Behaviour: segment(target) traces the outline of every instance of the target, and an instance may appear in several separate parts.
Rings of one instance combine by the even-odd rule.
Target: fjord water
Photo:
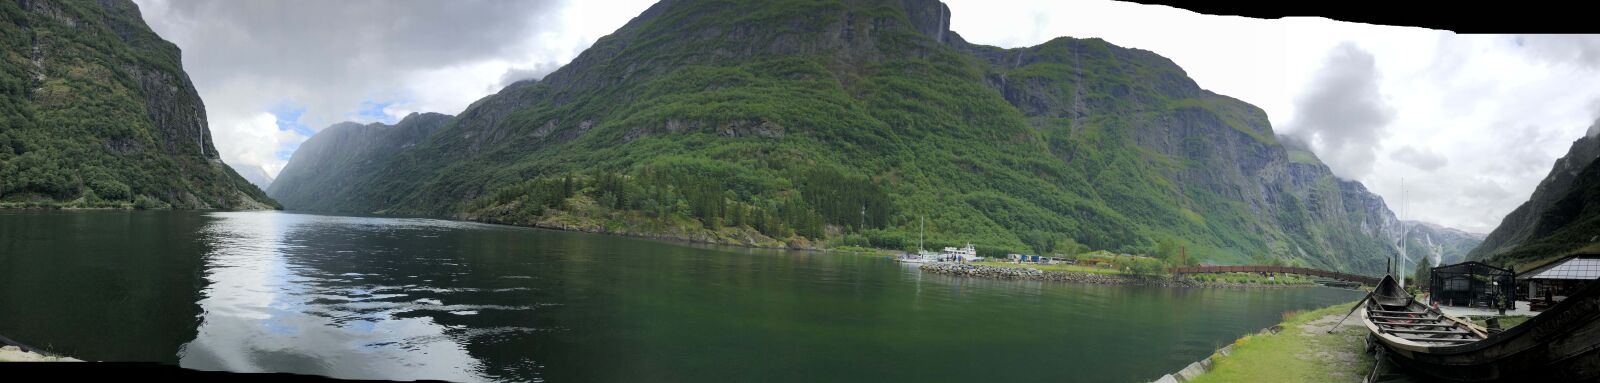
[[[1240,336],[1278,322],[1282,312],[1354,301],[1359,292],[1324,288],[1274,289],[1181,289],[1076,285],[1050,282],[967,279],[928,274],[881,257],[718,247],[437,220],[331,216],[269,212],[68,212],[0,211],[0,335],[87,360],[156,361],[205,370],[298,372],[348,378],[478,381],[971,381],[1147,381],[1176,370]]]

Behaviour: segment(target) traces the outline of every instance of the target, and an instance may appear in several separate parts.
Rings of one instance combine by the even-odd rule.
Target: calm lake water
[[[1239,336],[1278,323],[1282,312],[1356,300],[1360,292],[1332,289],[1175,289],[967,279],[928,274],[881,257],[718,247],[436,220],[328,216],[271,212],[66,212],[0,211],[0,333],[24,343],[88,360],[164,362],[204,370],[297,372],[349,378],[479,381],[1148,381],[1189,364]]]

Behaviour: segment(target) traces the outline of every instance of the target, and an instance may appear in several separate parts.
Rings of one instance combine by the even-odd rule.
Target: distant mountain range
[[[240,167],[233,167],[234,171],[247,181],[256,186],[263,191],[267,189],[273,181],[273,177],[270,176],[265,169],[259,166],[248,166]]]
[[[1555,161],[1553,168],[1537,187],[1529,200],[1508,214],[1497,228],[1487,236],[1482,245],[1467,255],[1470,260],[1485,260],[1502,265],[1519,266],[1524,269],[1551,259],[1582,251],[1600,252],[1600,161],[1595,161],[1600,155],[1600,119],[1587,130],[1586,136],[1574,141],[1566,155]]]
[[[135,4],[125,0],[96,1],[0,1],[0,44],[4,49],[0,64],[0,207],[115,207],[221,209],[271,209],[278,205],[222,162],[213,146],[203,104],[181,66],[178,48],[155,34],[145,25]]]
[[[1171,256],[1181,248],[1190,258],[1229,264],[1277,262],[1364,273],[1378,273],[1397,251],[1403,227],[1382,200],[1357,182],[1337,179],[1313,153],[1276,135],[1260,108],[1200,88],[1173,62],[1152,52],[1119,47],[1098,39],[1058,38],[1035,47],[1005,49],[969,43],[949,28],[950,9],[935,0],[746,2],[661,1],[542,80],[519,82],[474,103],[458,116],[411,116],[395,125],[339,125],[322,131],[295,154],[269,192],[292,209],[441,216],[554,228],[762,246],[812,247],[846,245],[914,249],[924,218],[929,247],[974,242],[982,253],[1049,253],[1093,248]],[[1456,257],[1471,236],[1423,225],[1410,241],[1435,248],[1438,258]]]
[[[353,180],[360,179],[359,175],[376,173],[386,161],[400,151],[415,145],[443,126],[452,116],[434,113],[419,114],[413,113],[392,126],[380,123],[365,124],[341,123],[325,128],[300,145],[277,179],[266,190],[268,194],[293,209],[331,211],[339,210],[345,202],[338,197],[352,195]]]
[[[1411,228],[1408,232],[1407,253],[1408,262],[1419,262],[1425,258],[1429,265],[1442,265],[1459,263],[1465,261],[1467,254],[1482,243],[1486,235],[1478,233],[1471,233],[1430,223],[1418,221],[1403,221]]]

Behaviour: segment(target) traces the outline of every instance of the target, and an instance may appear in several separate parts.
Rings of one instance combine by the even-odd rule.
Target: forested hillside
[[[1396,250],[1401,226],[1382,201],[1356,182],[1339,180],[1311,152],[1278,138],[1263,112],[1252,105],[1202,89],[1173,62],[1149,51],[1123,48],[1098,39],[1058,38],[1034,47],[1004,49],[967,43],[948,27],[949,9],[936,1],[761,1],[663,0],[541,81],[521,81],[477,102],[411,148],[374,157],[372,171],[339,174],[349,186],[326,192],[316,210],[445,216],[555,228],[765,246],[813,247],[842,244],[913,250],[924,219],[929,247],[975,242],[982,253],[1052,253],[1099,249],[1170,256],[1183,249],[1191,258],[1218,263],[1283,263],[1375,273]]]
[[[125,0],[96,1],[0,1],[0,46],[4,47],[0,68],[0,207],[70,207],[244,209],[274,208],[276,203],[221,162],[211,140],[203,106],[181,65],[178,48],[153,33],[144,23],[135,4]]]
[[[329,196],[349,194],[354,180],[365,174],[376,172],[394,154],[427,138],[449,120],[451,116],[434,113],[414,113],[391,125],[376,123],[365,124],[342,123],[327,127],[300,145],[272,185],[266,189],[268,195],[293,209],[304,210],[336,210],[340,201]]]

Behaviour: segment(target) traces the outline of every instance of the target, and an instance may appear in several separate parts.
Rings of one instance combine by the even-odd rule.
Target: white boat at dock
[[[894,259],[906,263],[924,263],[947,262],[972,262],[982,259],[976,255],[975,246],[969,243],[964,247],[960,248],[952,247],[945,247],[943,252],[937,252],[919,251],[915,254],[911,253],[904,253]]]
[[[918,253],[904,253],[894,258],[897,261],[916,264],[942,262],[971,262],[983,259],[978,256],[974,245],[968,242],[963,248],[949,247],[945,247],[942,252],[930,252],[922,249],[923,234],[922,233],[923,229],[919,227]],[[925,226],[925,222],[921,225]]]

